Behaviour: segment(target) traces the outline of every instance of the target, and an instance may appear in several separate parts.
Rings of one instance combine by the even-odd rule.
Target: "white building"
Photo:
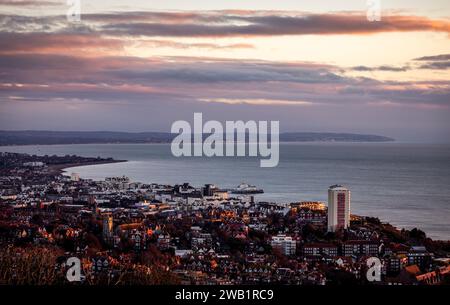
[[[41,167],[45,165],[45,163],[41,162],[27,162],[23,163],[23,166],[32,167]]]
[[[73,172],[72,174],[71,172],[71,181],[76,182],[80,181],[80,175],[77,173]]]
[[[340,229],[345,229],[349,226],[350,222],[350,212],[351,192],[346,188],[340,185],[334,185],[329,187],[328,192],[328,232],[334,232]]]
[[[283,234],[278,234],[277,236],[273,236],[271,241],[271,245],[273,249],[278,249],[285,255],[294,255],[296,252],[296,240],[289,236],[287,236]]]

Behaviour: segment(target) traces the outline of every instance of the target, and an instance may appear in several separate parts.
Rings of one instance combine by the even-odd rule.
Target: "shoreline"
[[[420,227],[406,228],[392,223],[388,220],[379,218],[379,216],[371,216],[355,214],[351,214],[352,217],[360,218],[360,220],[368,218],[373,219],[378,219],[380,222],[379,226],[386,227],[390,227],[394,229],[397,233],[401,233],[403,230],[410,231],[415,228],[427,234],[427,238],[434,242],[442,242],[446,243],[450,242],[450,239],[433,238],[428,236],[427,232],[422,230]],[[54,165],[52,170],[57,170],[59,174],[63,175],[64,172],[66,172],[65,169],[73,167],[97,165],[105,164],[116,163],[128,162],[128,160],[113,160],[111,161],[88,162],[82,163],[77,163],[61,165]],[[276,203],[276,201],[273,202]]]
[[[57,174],[64,175],[64,172],[68,172],[65,170],[72,167],[78,167],[95,165],[108,164],[116,163],[129,162],[129,160],[112,160],[108,161],[104,160],[100,161],[66,164],[50,165],[49,168],[52,167],[51,171],[53,174]],[[410,231],[415,228],[420,230],[426,233],[428,238],[434,242],[450,242],[450,238],[448,239],[434,238],[428,236],[427,232],[422,230],[420,227],[414,226],[411,228],[407,228],[397,224],[393,223],[389,220],[385,219],[382,219],[378,216],[370,216],[366,215],[352,214],[352,216],[360,218],[375,218],[380,221],[382,226],[390,226],[394,228],[399,233],[403,230]],[[275,203],[278,201],[271,201]]]
[[[140,145],[153,144],[158,145],[171,144],[172,141],[153,141],[144,142],[122,141],[113,141],[111,142],[91,142],[69,143],[32,143],[0,144],[0,148],[4,147],[8,147],[39,146],[48,146],[71,145],[108,145],[119,144],[117,145],[132,144]],[[306,143],[328,143],[332,144],[337,143],[363,143],[367,144],[396,143],[419,144],[450,144],[450,143],[442,142],[430,143],[426,142],[400,141],[395,139],[391,140],[379,140],[375,141],[365,140],[319,140],[279,140],[278,143],[281,144],[286,144],[293,143],[291,144]],[[247,140],[246,142],[234,142],[240,144],[248,144]],[[226,143],[226,141],[219,142],[222,144]]]
[[[60,174],[62,175],[68,168],[77,167],[88,166],[95,165],[108,164],[117,163],[128,162],[128,160],[104,160],[100,161],[92,161],[76,163],[58,164],[52,165],[48,165],[49,171],[53,174]]]
[[[117,163],[122,162],[129,162],[129,160],[118,160],[110,159],[112,160],[102,159],[104,160],[69,163],[61,164],[48,165],[50,175],[51,174],[58,175],[58,174],[67,176],[67,172],[70,176],[70,172],[66,170],[74,167],[79,167],[96,165]],[[391,225],[401,232],[402,229],[406,230],[410,230],[416,228],[423,230],[421,226],[413,225],[408,225],[407,227],[398,224],[387,218],[380,218],[380,215],[372,216],[361,214],[354,214],[355,216],[364,217],[374,217],[380,219],[381,222]],[[430,238],[434,241],[441,241],[446,242],[450,241],[450,239],[446,236],[442,237],[440,236],[438,237]],[[423,232],[428,233],[428,230]],[[272,202],[277,202],[276,200]]]

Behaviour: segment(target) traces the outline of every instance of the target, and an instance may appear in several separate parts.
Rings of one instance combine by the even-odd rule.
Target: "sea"
[[[169,144],[89,144],[10,146],[0,147],[0,151],[17,152],[41,155],[61,155],[72,154],[89,157],[111,157],[117,159],[127,160],[127,162],[77,167],[65,169],[67,174],[74,172],[79,173],[81,177],[99,180],[112,176],[127,176],[133,181],[149,183],[175,184],[187,182],[194,186],[201,186],[210,182],[222,188],[232,188],[243,182],[251,184],[264,189],[264,194],[256,195],[256,201],[292,202],[305,201],[327,201],[327,190],[330,185],[341,184],[351,189],[351,212],[358,215],[375,216],[400,228],[411,229],[416,227],[422,230],[433,239],[450,240],[450,144],[420,144],[391,142],[383,143],[356,143],[314,142],[310,143],[280,143],[280,162],[276,168],[260,168],[260,157],[173,157]]]

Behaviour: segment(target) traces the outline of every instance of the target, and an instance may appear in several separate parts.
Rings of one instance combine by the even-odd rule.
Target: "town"
[[[126,177],[112,177],[99,181],[83,179],[76,173],[63,173],[61,169],[76,165],[117,162],[113,159],[87,158],[72,156],[35,156],[13,153],[0,153],[0,284],[39,285],[157,285],[176,284],[187,285],[260,284],[321,285],[339,284],[426,285],[450,284],[450,241],[431,241],[421,229],[401,230],[376,218],[351,214],[351,191],[342,185],[324,186],[324,192],[328,192],[328,202],[299,201],[286,203],[257,201],[254,192],[234,193],[215,185],[193,186],[187,183],[177,185],[149,184],[132,181]],[[81,260],[82,275],[81,282],[69,282],[66,277],[67,267],[66,260],[75,256]],[[379,281],[369,281],[366,275],[369,268],[366,260],[376,257],[381,263]]]

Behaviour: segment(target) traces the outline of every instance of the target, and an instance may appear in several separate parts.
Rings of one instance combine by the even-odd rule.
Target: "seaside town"
[[[244,184],[234,189],[222,189],[217,185],[192,186],[187,183],[176,185],[149,184],[132,181],[126,177],[112,177],[99,181],[83,179],[76,173],[64,173],[63,169],[73,166],[117,162],[111,159],[70,156],[38,156],[14,153],[0,153],[0,284],[29,285],[158,285],[172,284],[191,285],[254,284],[325,285],[443,285],[450,284],[450,241],[433,241],[419,229],[406,230],[397,228],[376,218],[355,215],[351,213],[351,189],[342,185],[324,186],[324,193],[328,192],[328,202],[303,201],[282,203],[256,201],[257,195],[264,190]],[[81,263],[81,279],[75,282],[67,280],[68,258],[77,257]],[[374,280],[370,280],[372,266],[367,261],[375,261]]]

